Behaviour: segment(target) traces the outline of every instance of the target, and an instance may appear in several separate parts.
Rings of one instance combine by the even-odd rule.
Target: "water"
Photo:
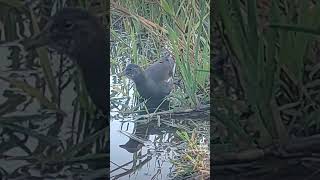
[[[125,77],[119,77],[117,74],[121,72],[124,67],[126,62],[120,62],[115,65],[111,66],[110,89],[111,99],[114,99],[111,103],[110,152],[111,179],[132,179],[136,180],[153,179],[168,179],[172,178],[175,167],[171,160],[175,160],[180,156],[181,148],[184,148],[186,143],[179,138],[176,132],[178,130],[183,130],[190,132],[196,127],[197,121],[203,123],[207,122],[207,126],[209,129],[209,116],[189,119],[185,117],[179,118],[164,118],[160,116],[148,119],[137,119],[138,115],[133,113],[122,113],[135,106],[134,99],[134,84]]]
[[[1,80],[0,92],[5,98],[0,98],[1,112],[1,122],[11,118],[15,120],[9,123],[16,126],[0,127],[0,151],[2,155],[0,162],[0,174],[6,174],[7,178],[21,177],[25,179],[35,179],[45,176],[52,179],[72,179],[95,176],[97,174],[104,174],[106,170],[100,167],[93,168],[90,159],[91,154],[101,155],[102,162],[106,156],[102,156],[101,151],[97,151],[99,147],[104,150],[109,147],[103,137],[97,137],[98,143],[91,143],[89,147],[81,145],[93,136],[92,130],[97,119],[89,116],[84,110],[79,108],[79,101],[78,94],[75,90],[79,85],[77,70],[72,62],[65,57],[50,51],[50,62],[58,86],[63,88],[59,93],[59,106],[68,116],[62,117],[54,111],[44,108],[36,98],[18,88],[12,87],[6,82]],[[125,59],[111,69],[110,84],[111,96],[110,147],[111,153],[110,157],[111,175],[112,179],[170,179],[175,168],[171,160],[180,156],[179,152],[186,144],[176,134],[177,129],[189,132],[196,127],[205,119],[187,118],[166,118],[162,116],[158,118],[136,120],[137,115],[130,113],[120,113],[134,106],[134,85],[127,79],[116,76],[129,60]],[[45,97],[51,100],[51,94],[45,82],[43,72],[39,64],[39,59],[35,56],[27,59],[26,55],[32,55],[32,51],[22,55],[22,59],[9,58],[10,56],[21,57],[21,52],[16,52],[0,46],[0,60],[1,76],[8,77],[26,82],[31,86],[41,91]],[[78,158],[83,160],[73,163],[69,163]],[[209,123],[205,123],[208,131]],[[80,149],[82,153],[76,154]]]
[[[43,72],[38,65],[39,59],[34,57],[32,66],[27,66],[28,62],[26,56],[32,52],[28,52],[24,55],[18,51],[14,51],[5,47],[0,47],[0,77],[9,78],[23,82],[22,87],[27,84],[31,87],[29,92],[20,87],[13,86],[3,79],[0,80],[0,93],[2,97],[0,103],[0,154],[2,155],[0,159],[0,177],[12,179],[18,177],[25,179],[34,179],[46,177],[50,179],[74,179],[86,177],[94,177],[91,175],[105,176],[106,172],[106,156],[100,152],[105,150],[108,145],[102,136],[95,136],[98,143],[94,142],[89,143],[90,146],[78,146],[83,143],[87,143],[87,138],[92,137],[94,128],[97,118],[90,116],[79,109],[79,101],[77,98],[78,94],[75,90],[75,86],[80,85],[75,80],[76,69],[71,61],[62,56],[55,53],[50,53],[50,61],[57,84],[61,88],[58,95],[60,100],[59,107],[67,116],[63,116],[55,111],[44,107],[37,98],[30,95],[30,92],[39,92],[44,94],[41,98],[46,98],[50,100],[51,95],[45,82]],[[90,163],[90,158],[94,153],[103,157],[94,161],[102,164],[94,164]],[[66,163],[80,157],[85,158],[75,163]],[[21,57],[21,59],[13,58],[15,57]]]
[[[111,127],[111,135],[112,139],[110,143],[111,154],[110,158],[111,162],[110,166],[111,168],[111,178],[119,177],[119,179],[151,179],[151,177],[157,177],[154,179],[162,179],[163,176],[166,180],[167,173],[171,171],[173,167],[169,161],[174,155],[170,149],[170,141],[172,138],[172,134],[170,137],[170,133],[149,133],[148,130],[153,130],[147,128],[152,128],[152,126],[146,127],[143,124],[139,125],[136,123],[130,122],[124,123],[113,121]],[[119,129],[129,133],[135,134],[139,139],[148,141],[146,143],[142,143],[135,140],[131,139],[127,136],[119,132]]]

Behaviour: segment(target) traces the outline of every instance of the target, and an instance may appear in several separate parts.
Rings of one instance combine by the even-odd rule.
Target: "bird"
[[[68,56],[77,64],[81,70],[85,85],[93,104],[105,114],[107,113],[107,81],[109,77],[108,64],[107,41],[107,29],[100,23],[98,18],[90,13],[86,10],[81,8],[66,7],[57,12],[55,15],[50,18],[48,22],[40,33],[26,40],[22,43],[26,50],[43,46],[48,46],[58,52]]]
[[[122,74],[133,81],[139,94],[146,102],[145,104],[149,112],[155,112],[157,109],[162,110],[169,110],[169,102],[164,98],[169,95],[173,87],[173,83],[172,79],[174,74],[175,64],[174,59],[170,55],[166,55],[161,59],[152,64],[144,70],[140,66],[136,64],[128,64]]]

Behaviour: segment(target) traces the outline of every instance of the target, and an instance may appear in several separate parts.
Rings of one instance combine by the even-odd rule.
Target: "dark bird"
[[[60,53],[66,54],[68,56],[78,64],[82,72],[86,87],[91,98],[96,107],[106,114],[107,112],[107,81],[109,77],[109,72],[107,64],[108,61],[107,56],[107,39],[106,28],[103,27],[98,18],[92,15],[86,10],[78,8],[64,8],[53,16],[41,32],[33,37],[24,41],[22,44],[28,49],[34,48],[46,45]]]
[[[130,64],[125,68],[124,73],[128,78],[134,81],[137,90],[141,97],[146,100],[146,106],[149,112],[153,112],[159,107],[160,110],[167,110],[169,107],[169,103],[166,99],[164,102],[165,97],[170,94],[172,89],[173,85],[172,77],[174,72],[175,64],[174,60],[168,55],[163,58],[163,59],[151,64],[148,68],[144,70],[139,66],[135,64]]]

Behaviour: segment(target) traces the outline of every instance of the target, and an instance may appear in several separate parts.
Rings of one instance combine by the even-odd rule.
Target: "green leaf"
[[[298,32],[311,34],[316,35],[320,35],[320,30],[311,28],[308,28],[304,26],[288,24],[274,23],[273,23],[269,25],[269,27],[274,28],[280,29],[288,31]]]
[[[18,9],[23,10],[21,9],[26,10],[25,5],[23,2],[24,1],[18,0],[0,0],[0,4],[2,4]]]
[[[160,0],[160,4],[161,6],[166,12],[172,16],[176,16],[175,15],[173,10],[166,0]]]

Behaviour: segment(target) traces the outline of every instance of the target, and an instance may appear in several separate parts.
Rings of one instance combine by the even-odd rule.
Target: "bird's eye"
[[[74,26],[74,24],[70,21],[66,21],[64,25],[64,28],[67,30],[69,30],[73,28]]]

